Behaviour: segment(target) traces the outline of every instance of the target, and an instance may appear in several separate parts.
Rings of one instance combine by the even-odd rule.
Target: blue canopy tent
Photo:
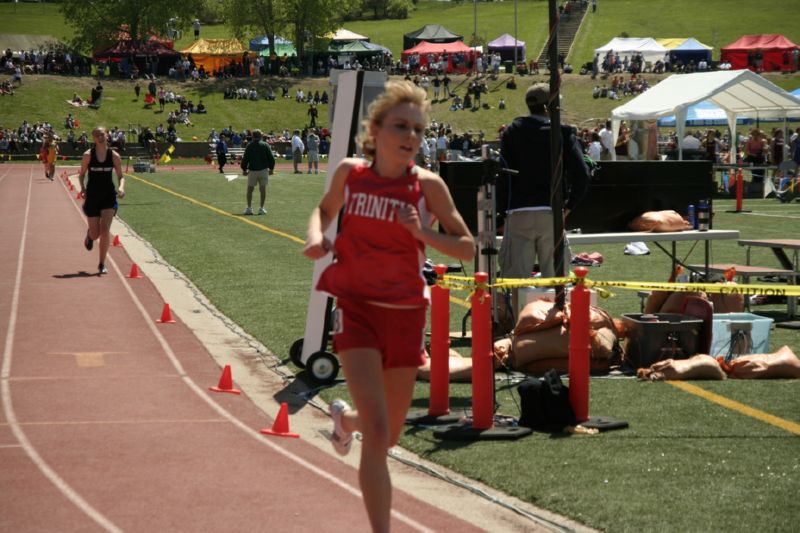
[[[719,126],[728,126],[728,119],[725,110],[710,101],[702,101],[698,103],[688,107],[685,125],[692,127]],[[672,116],[661,117],[657,121],[657,126],[672,128],[676,127],[676,118],[673,114]],[[738,117],[737,124],[742,125],[755,123],[752,118]]]
[[[688,64],[692,59],[696,65],[699,61],[704,60],[710,64],[712,57],[712,48],[700,42],[693,38],[689,38],[680,45],[670,50],[670,54],[674,56],[685,64]]]

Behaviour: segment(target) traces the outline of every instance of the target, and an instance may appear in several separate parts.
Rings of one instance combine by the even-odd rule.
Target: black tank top
[[[115,191],[113,180],[113,150],[107,149],[106,159],[103,163],[98,160],[95,148],[92,148],[90,152],[90,162],[88,172],[87,194],[95,194],[114,193]]]

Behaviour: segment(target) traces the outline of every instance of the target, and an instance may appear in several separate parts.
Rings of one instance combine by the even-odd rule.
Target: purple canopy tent
[[[488,52],[491,53],[499,52],[502,61],[513,61],[515,58],[515,44],[517,51],[516,58],[518,62],[525,62],[525,42],[516,39],[512,36],[508,34],[504,34],[496,39],[488,43]]]

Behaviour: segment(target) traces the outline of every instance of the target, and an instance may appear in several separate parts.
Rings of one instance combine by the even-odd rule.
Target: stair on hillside
[[[565,58],[568,56],[575,38],[588,8],[588,2],[573,1],[571,13],[567,16],[562,16],[560,21],[557,42],[557,48],[559,52],[562,52]],[[542,67],[547,64],[549,56],[549,48],[546,44],[538,58],[539,65]]]

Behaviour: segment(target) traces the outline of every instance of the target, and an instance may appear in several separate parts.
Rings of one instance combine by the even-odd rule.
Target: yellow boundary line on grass
[[[125,174],[125,175],[152,187],[187,201],[193,204],[207,209],[217,214],[222,215],[252,226],[264,231],[283,237],[302,245],[306,242],[299,238],[289,234],[263,225],[238,215],[232,214],[210,205],[162,186],[149,181],[133,174]]]
[[[733,400],[701,388],[692,384],[680,381],[668,381],[669,384],[688,393],[698,396],[704,399],[745,415],[780,428],[796,435],[800,435],[800,424],[783,419]]]

